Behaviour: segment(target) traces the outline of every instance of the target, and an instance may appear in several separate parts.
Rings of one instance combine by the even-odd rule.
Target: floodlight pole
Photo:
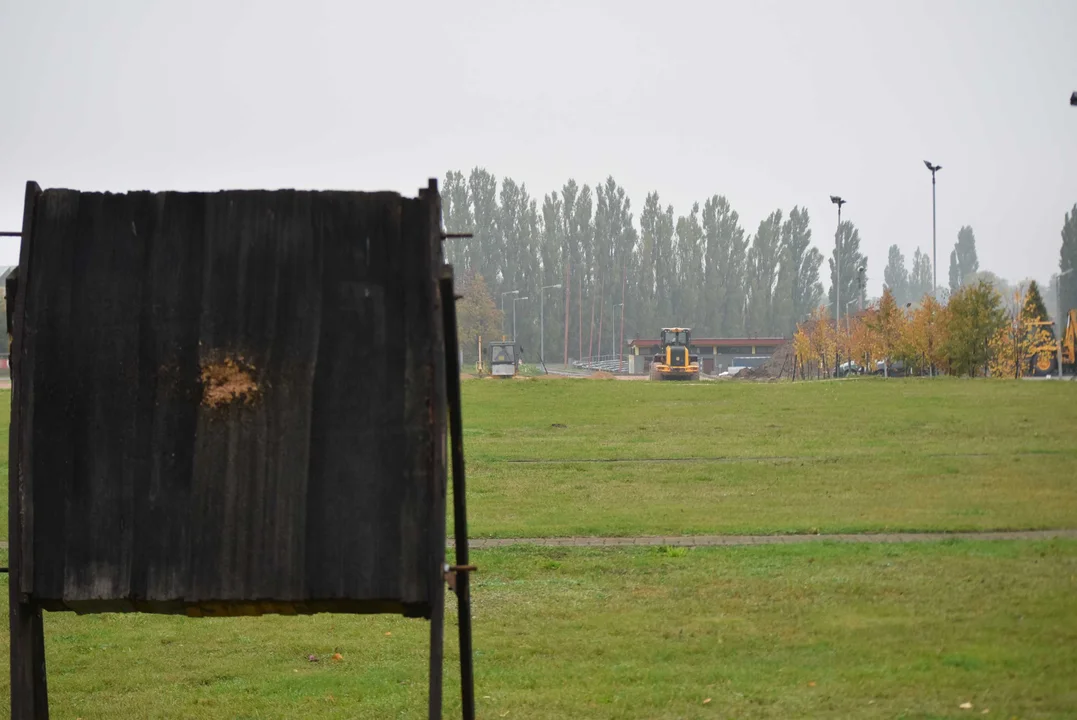
[[[558,288],[562,288],[562,283],[540,287],[540,361],[545,368],[544,359],[544,291],[547,289]]]
[[[505,296],[511,294],[518,296],[519,290],[513,290],[509,291],[501,292],[501,302],[502,324],[502,337],[504,337],[505,327],[505,315],[504,302]],[[513,336],[515,342],[515,330]]]
[[[516,303],[520,301],[525,301],[529,299],[526,295],[525,297],[514,297],[513,302],[513,338],[514,352],[517,341],[516,328]]]
[[[941,165],[934,165],[929,161],[924,160],[924,163],[931,173],[932,179],[932,201],[933,239],[932,245],[933,253],[932,259],[933,263],[933,298],[937,300],[937,267],[936,244],[936,172],[941,169]]]
[[[841,222],[841,208],[847,201],[839,196],[830,195],[831,202],[837,205],[838,215],[838,222],[835,235],[835,306],[836,317],[835,318],[835,328],[839,330],[840,326],[841,305],[840,304],[840,268],[841,254],[840,250]],[[836,346],[836,351],[834,372],[837,373],[840,360],[840,354]]]
[[[617,328],[615,322],[611,322],[611,346],[617,350],[618,358],[618,373],[621,369],[620,349],[617,344]],[[618,307],[623,308],[623,301],[622,303],[618,303],[613,306],[613,318],[616,318],[616,311]],[[622,324],[623,322],[623,311],[622,313]]]

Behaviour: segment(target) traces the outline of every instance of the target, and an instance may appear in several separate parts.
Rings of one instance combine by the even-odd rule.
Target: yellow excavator
[[[661,351],[653,357],[649,376],[651,380],[698,380],[700,375],[700,368],[698,355],[691,355],[690,348],[691,329],[687,328],[661,328]]]
[[[1077,375],[1077,309],[1071,309],[1068,313],[1066,325],[1061,340],[1061,360],[1062,366],[1059,374],[1064,375],[1067,373]]]
[[[1034,359],[1034,366],[1037,374],[1057,373],[1061,375],[1077,375],[1077,309],[1071,309],[1068,314],[1060,342],[1061,348],[1053,341],[1033,347],[1030,352]],[[1049,320],[1030,323],[1034,326],[1049,325],[1053,322]],[[1056,366],[1061,358],[1061,370]]]

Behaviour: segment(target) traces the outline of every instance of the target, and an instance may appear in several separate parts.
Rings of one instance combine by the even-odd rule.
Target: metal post
[[[516,325],[516,303],[520,301],[525,301],[529,299],[526,295],[525,297],[517,297],[513,299],[513,331],[512,335],[514,347],[514,349],[517,342]]]
[[[509,291],[501,292],[501,302],[502,324],[501,331],[502,329],[502,336],[504,336],[505,328],[505,323],[504,300],[506,295],[513,294],[518,294],[520,290],[513,290]],[[514,339],[515,337],[515,331],[514,333]]]
[[[832,195],[831,200],[838,208],[838,223],[835,236],[835,311],[836,315],[835,320],[835,328],[836,332],[840,332],[840,318],[841,314],[840,291],[841,233],[841,211],[842,207],[847,201],[840,197]],[[840,362],[840,355],[836,345],[835,356],[834,376],[838,371],[838,366]]]
[[[451,274],[440,280],[443,299],[447,298],[442,307],[445,332],[447,367],[447,396],[450,420],[451,458],[453,493],[455,548],[456,565],[447,571],[455,574],[454,588],[458,599],[458,620],[462,713],[464,720],[475,720],[475,706],[469,573],[477,569],[469,563],[466,504],[465,468],[462,437],[462,419],[460,385],[460,368],[453,363],[457,341],[457,324],[455,306],[453,302],[453,280]]]
[[[620,349],[617,345],[617,328],[616,323],[611,320],[611,345],[612,349],[615,349],[618,356],[618,371],[620,371]],[[613,306],[613,318],[616,318],[616,311],[618,307],[623,307],[623,303],[618,303]]]
[[[547,289],[562,288],[562,283],[552,285],[540,287],[540,361],[544,368],[544,291]]]
[[[937,240],[937,224],[936,201],[936,181],[935,172],[933,169],[932,174],[932,197],[933,219],[933,297],[937,297],[937,256],[936,252]]]
[[[932,177],[932,209],[933,231],[932,255],[933,269],[933,286],[932,295],[937,301],[937,266],[936,243],[936,172],[941,169],[941,165],[934,165],[929,161],[924,160],[924,163],[931,173]]]

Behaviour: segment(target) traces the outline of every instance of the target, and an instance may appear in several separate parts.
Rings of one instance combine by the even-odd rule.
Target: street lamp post
[[[618,359],[618,373],[620,370],[621,361],[620,356],[621,349],[617,344],[617,327],[615,322],[611,322],[611,347],[615,349]],[[617,314],[617,308],[623,307],[623,303],[618,303],[613,306],[613,318],[616,318]]]
[[[1073,267],[1059,273],[1055,284],[1056,294],[1056,356],[1058,375],[1058,379],[1063,379],[1061,350],[1063,329],[1062,324],[1062,310],[1060,296],[1062,277],[1074,271]],[[1075,93],[1075,99],[1077,99],[1077,93]]]
[[[932,260],[933,264],[933,289],[932,294],[933,298],[937,300],[937,268],[936,245],[936,172],[941,169],[941,165],[934,165],[929,161],[925,160],[924,163],[931,173],[932,180],[933,240],[932,248],[933,252]]]
[[[841,313],[840,294],[840,268],[841,254],[840,250],[841,220],[841,208],[847,201],[839,196],[830,195],[831,202],[837,205],[838,215],[838,222],[836,230],[835,239],[835,308],[836,315],[835,322],[835,329],[840,328],[840,317]],[[835,373],[837,372],[840,359],[840,355],[836,347],[835,368]]]
[[[547,289],[558,288],[562,288],[562,284],[554,284],[540,288],[540,360],[545,368],[544,361],[544,291]]]
[[[518,296],[519,290],[513,290],[509,291],[501,292],[501,301],[502,323],[502,334],[504,337],[505,329],[505,315],[504,302],[505,296],[511,294]],[[515,339],[515,331],[514,333],[514,341]]]
[[[864,310],[863,299],[864,301],[864,291],[866,267],[860,266],[858,269],[859,290],[858,297],[859,303],[858,307],[861,312]]]
[[[516,328],[516,303],[520,301],[525,301],[529,299],[526,295],[523,297],[514,297],[513,302],[513,336],[512,334],[513,345],[515,346],[517,341]]]

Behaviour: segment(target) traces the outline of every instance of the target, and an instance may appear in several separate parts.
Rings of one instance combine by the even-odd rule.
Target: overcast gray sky
[[[0,230],[20,227],[24,182],[89,190],[212,190],[230,188],[392,189],[412,194],[430,178],[478,166],[525,183],[535,197],[559,188],[570,177],[593,185],[611,174],[628,189],[637,221],[647,191],[657,190],[679,215],[711,194],[726,194],[750,233],[773,208],[809,207],[815,244],[830,253],[836,213],[827,196],[838,193],[850,200],[842,213],[859,227],[869,260],[870,292],[879,293],[888,245],[896,242],[910,260],[915,246],[931,250],[931,188],[925,158],[941,164],[938,190],[939,282],[946,283],[949,254],[961,224],[974,226],[982,266],[1014,281],[1031,275],[1045,281],[1057,267],[1063,214],[1077,202],[1077,110],[1067,103],[1077,84],[1077,3],[1073,0],[727,1],[655,3],[635,0],[516,2],[372,2],[200,0],[168,3],[133,0],[0,0]],[[1,240],[0,265],[17,263],[18,241]]]

